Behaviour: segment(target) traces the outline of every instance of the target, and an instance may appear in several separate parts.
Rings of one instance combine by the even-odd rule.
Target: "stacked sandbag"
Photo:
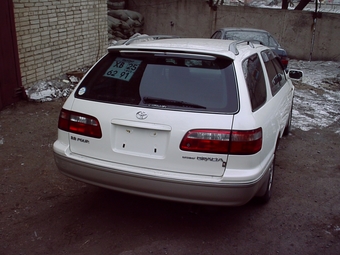
[[[134,11],[123,9],[113,9],[119,7],[119,2],[122,7],[122,1],[113,0],[109,0],[108,4],[109,9],[108,10],[108,27],[109,39],[110,41],[114,40],[118,41],[130,38],[134,34],[143,32],[144,18],[140,13]],[[110,1],[111,5],[109,5]],[[125,7],[125,1],[124,4]]]
[[[125,9],[126,4],[125,1],[126,0],[108,0],[107,3],[108,9],[111,10]]]

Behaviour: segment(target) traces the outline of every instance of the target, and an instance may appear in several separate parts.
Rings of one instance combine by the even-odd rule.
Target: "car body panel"
[[[87,109],[86,113],[97,117],[101,125],[103,136],[101,139],[89,138],[74,134],[70,134],[70,152],[87,157],[91,157],[105,161],[131,165],[147,169],[154,170],[213,176],[222,176],[224,172],[223,162],[227,161],[227,155],[210,154],[208,157],[217,158],[221,161],[206,161],[198,160],[197,157],[202,157],[207,155],[200,153],[187,152],[179,150],[169,150],[169,148],[178,148],[181,141],[187,131],[197,127],[204,128],[217,129],[221,128],[221,123],[224,123],[223,128],[227,129],[231,129],[233,115],[209,114],[205,113],[203,118],[195,116],[204,114],[178,111],[171,111],[105,104],[105,111],[103,112],[103,103],[94,102],[83,100],[74,100],[72,111],[82,112],[85,107]],[[141,111],[148,115],[147,119],[143,120],[138,120],[135,115]],[[82,142],[82,138],[90,142]]]
[[[250,106],[247,89],[243,86],[239,86],[239,94],[240,100],[243,104],[244,107],[240,107],[239,113],[235,115],[233,123],[233,129],[240,130],[250,128],[262,127],[265,138],[263,142],[261,151],[255,155],[247,155],[247,162],[243,164],[239,163],[244,161],[244,156],[240,155],[235,155],[229,156],[228,160],[226,173],[230,171],[237,171],[242,172],[246,169],[248,169],[255,165],[261,164],[260,159],[262,162],[270,162],[270,157],[274,152],[278,140],[282,135],[285,126],[287,122],[292,103],[294,91],[294,87],[289,79],[287,82],[275,96],[272,96],[269,88],[267,85],[267,97],[266,104],[256,111],[254,112],[249,111]],[[244,77],[239,77],[238,83],[245,83]],[[242,71],[239,64],[234,64],[241,70],[235,70],[240,72]],[[262,170],[266,171],[266,167],[262,166]],[[268,78],[266,83],[269,83]]]
[[[242,205],[250,201],[258,192],[266,180],[266,176],[261,176],[262,178],[252,182],[246,183],[239,182],[235,183],[228,183],[222,182],[218,179],[204,177],[204,178],[176,174],[174,179],[171,174],[164,174],[156,172],[152,175],[145,175],[131,169],[116,170],[115,166],[106,164],[102,165],[97,162],[82,161],[81,159],[63,156],[58,151],[59,142],[54,144],[55,152],[55,159],[60,171],[67,176],[80,181],[105,188],[127,193],[155,198],[188,203],[211,205],[236,206]],[[77,171],[72,170],[77,168]]]

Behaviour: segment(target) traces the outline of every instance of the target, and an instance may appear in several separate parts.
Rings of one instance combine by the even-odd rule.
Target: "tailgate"
[[[233,115],[229,115],[159,109],[155,109],[116,105],[76,99],[71,110],[78,112],[83,112],[82,109],[86,109],[86,113],[96,117],[99,121],[102,132],[102,137],[97,139],[70,133],[69,139],[71,152],[85,157],[95,158],[99,160],[131,166],[139,168],[152,174],[153,171],[173,172],[185,174],[193,174],[211,176],[222,176],[224,172],[228,154],[214,154],[197,152],[181,151],[180,146],[181,140],[188,131],[194,129],[222,129],[231,130]]]

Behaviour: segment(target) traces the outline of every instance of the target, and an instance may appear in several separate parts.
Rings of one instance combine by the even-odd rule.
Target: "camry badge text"
[[[141,120],[143,120],[147,118],[148,116],[148,114],[142,111],[140,111],[136,113],[136,117]]]

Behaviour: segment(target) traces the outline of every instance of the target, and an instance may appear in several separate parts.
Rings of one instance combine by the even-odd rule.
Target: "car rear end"
[[[67,100],[60,114],[58,128],[58,139],[54,144],[55,161],[58,167],[64,174],[78,180],[110,189],[152,197],[177,201],[221,205],[240,205],[249,201],[256,193],[262,184],[263,166],[258,160],[242,161],[242,157],[260,153],[262,145],[262,130],[249,118],[249,129],[233,130],[233,120],[240,111],[237,79],[232,57],[224,55],[218,49],[226,46],[215,39],[216,52],[205,53],[202,49],[206,48],[209,39],[198,40],[196,47],[188,47],[185,39],[168,39],[169,43],[148,42],[129,46],[124,45],[111,48],[108,53],[91,69]],[[240,159],[239,164],[228,170],[228,159],[235,156]]]

